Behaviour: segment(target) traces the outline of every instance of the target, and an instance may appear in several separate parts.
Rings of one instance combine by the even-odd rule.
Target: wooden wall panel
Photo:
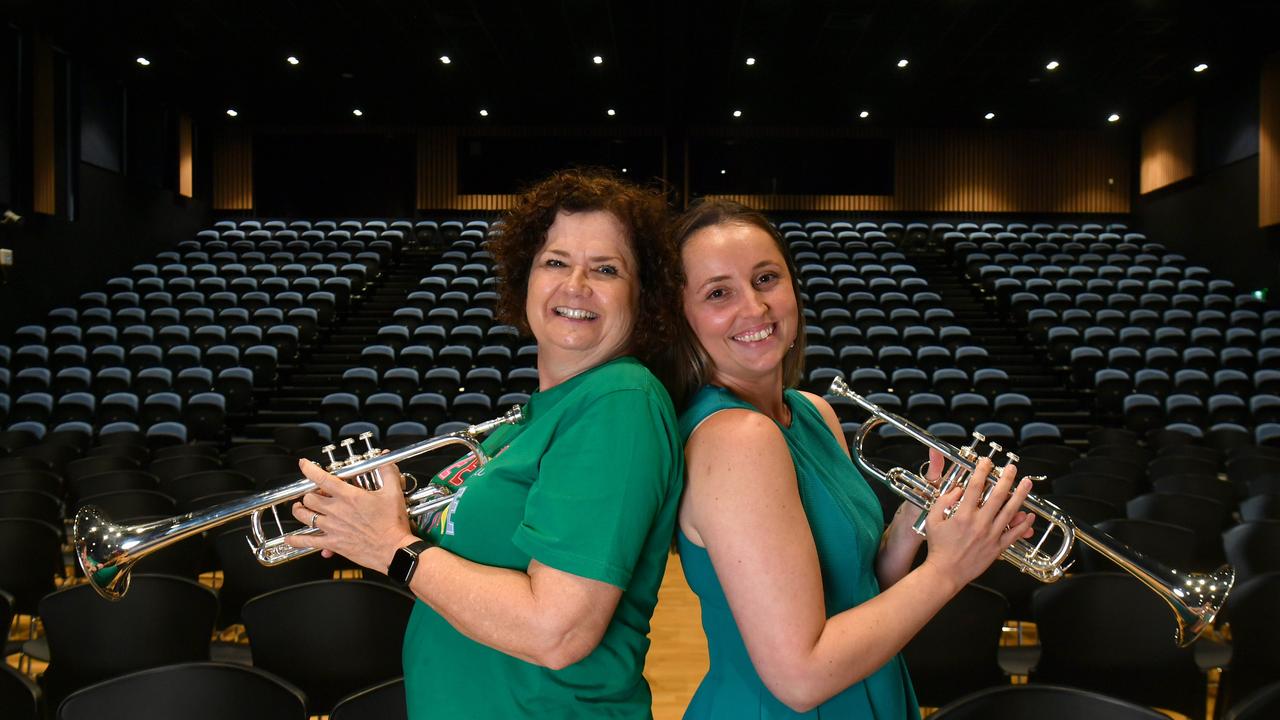
[[[252,137],[249,132],[239,129],[227,129],[217,140],[213,155],[213,195],[212,208],[218,210],[253,210],[253,150]]]
[[[55,88],[53,49],[45,39],[37,39],[34,44],[33,83],[32,89],[33,107],[33,211],[53,215],[56,211],[56,175],[55,126]]]
[[[1193,100],[1186,100],[1174,106],[1146,125],[1141,133],[1140,193],[1144,194],[1190,177],[1194,174],[1195,144],[1195,121],[1196,109]]]
[[[178,125],[178,194],[188,197],[193,197],[193,130],[190,116],[184,113],[179,116]]]
[[[894,195],[740,195],[724,196],[764,210],[804,210],[916,212],[1127,213],[1130,209],[1130,175],[1128,143],[1118,133],[1104,131],[938,130],[920,129],[884,132],[851,130],[827,130],[826,137],[892,137],[895,145]],[[794,136],[793,131],[760,129],[749,132],[738,130],[703,130],[705,136]],[[806,137],[825,136],[807,131]]]
[[[908,130],[886,132],[858,128],[821,130],[805,129],[696,128],[691,134],[697,137],[892,137],[895,142],[895,187],[893,195],[743,195],[725,196],[765,210],[930,212],[1129,213],[1131,172],[1129,144],[1122,134],[1110,128],[1096,131]],[[511,206],[513,195],[458,195],[456,143],[464,131],[458,128],[429,128],[419,133],[417,207],[432,210],[500,210]],[[658,134],[654,129],[630,129],[532,128],[486,129],[485,135],[537,136],[557,133]],[[674,171],[683,173],[688,188],[688,156],[686,144],[685,167]]]
[[[1264,64],[1260,95],[1259,142],[1259,227],[1265,227],[1280,224],[1280,53],[1276,53]]]

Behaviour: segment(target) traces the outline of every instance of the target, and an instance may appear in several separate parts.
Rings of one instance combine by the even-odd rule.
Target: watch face
[[[416,567],[418,560],[418,554],[428,546],[424,541],[419,541],[398,549],[394,555],[387,572],[389,578],[403,585],[407,585]]]

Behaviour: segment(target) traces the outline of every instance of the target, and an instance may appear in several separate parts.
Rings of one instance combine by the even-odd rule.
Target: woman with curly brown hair
[[[437,475],[434,481],[455,486],[454,502],[417,536],[409,528],[400,491],[359,491],[304,460],[302,469],[319,487],[294,507],[294,516],[324,532],[290,541],[339,553],[372,570],[394,572],[418,598],[406,635],[403,656],[409,714],[413,718],[649,717],[651,696],[642,674],[649,624],[666,561],[682,486],[683,464],[673,406],[663,386],[642,363],[670,342],[678,317],[678,260],[664,232],[666,209],[662,196],[597,172],[568,171],[555,174],[521,197],[491,244],[500,273],[499,317],[537,339],[540,387],[527,404],[523,422],[497,430],[482,443],[494,460],[478,470],[468,457]]]

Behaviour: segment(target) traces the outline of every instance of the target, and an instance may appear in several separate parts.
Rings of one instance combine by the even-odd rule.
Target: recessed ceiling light
[[[489,113],[488,113],[487,109],[481,109],[478,114],[482,117],[488,117]]]
[[[233,118],[238,116],[238,112],[233,108],[227,108],[226,113],[229,117],[233,117]]]
[[[145,67],[151,65],[151,61],[145,57],[140,56],[136,58],[137,65],[138,64]]]
[[[1045,66],[1046,70],[1053,71],[1060,67],[1059,61],[1055,60],[1050,60]]]
[[[984,115],[984,119],[989,120],[993,120],[996,116],[994,112],[988,112]]]
[[[1120,121],[1120,115],[1115,113],[1111,113],[1107,118],[1108,122],[1113,123]]]
[[[593,64],[599,65],[603,63],[603,57],[599,55],[595,55],[592,59]]]
[[[607,115],[611,117],[616,115],[616,113],[615,109],[611,108],[607,109]]]
[[[620,169],[622,173],[626,173],[628,172],[628,168],[624,167]]]
[[[724,169],[721,169],[720,174],[722,175],[724,175],[728,172]]]
[[[754,66],[756,63],[756,58],[752,57],[747,57],[744,63],[748,66]]]
[[[909,59],[904,58],[897,61],[897,67],[902,68],[906,68],[909,64]]]
[[[447,65],[452,62],[450,56],[446,55],[441,55],[439,58],[440,63]]]
[[[353,116],[359,117],[363,116],[363,113],[361,109],[357,108],[355,108],[352,112]]]
[[[1200,63],[1193,68],[1193,72],[1201,73],[1208,69],[1208,65],[1204,63]]]
[[[859,113],[859,117],[863,119],[867,119],[870,114],[868,110],[863,110]]]
[[[734,110],[732,114],[734,118],[740,118],[742,115],[742,111],[740,110]]]
[[[291,55],[286,58],[286,62],[291,65],[296,66],[300,64],[300,60],[295,56]]]

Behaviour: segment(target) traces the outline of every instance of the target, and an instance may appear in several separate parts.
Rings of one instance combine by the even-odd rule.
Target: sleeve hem
[[[551,548],[534,537],[522,527],[518,529],[512,539],[513,544],[532,558],[554,569],[588,579],[606,583],[625,590],[630,582],[630,573],[617,565]]]

